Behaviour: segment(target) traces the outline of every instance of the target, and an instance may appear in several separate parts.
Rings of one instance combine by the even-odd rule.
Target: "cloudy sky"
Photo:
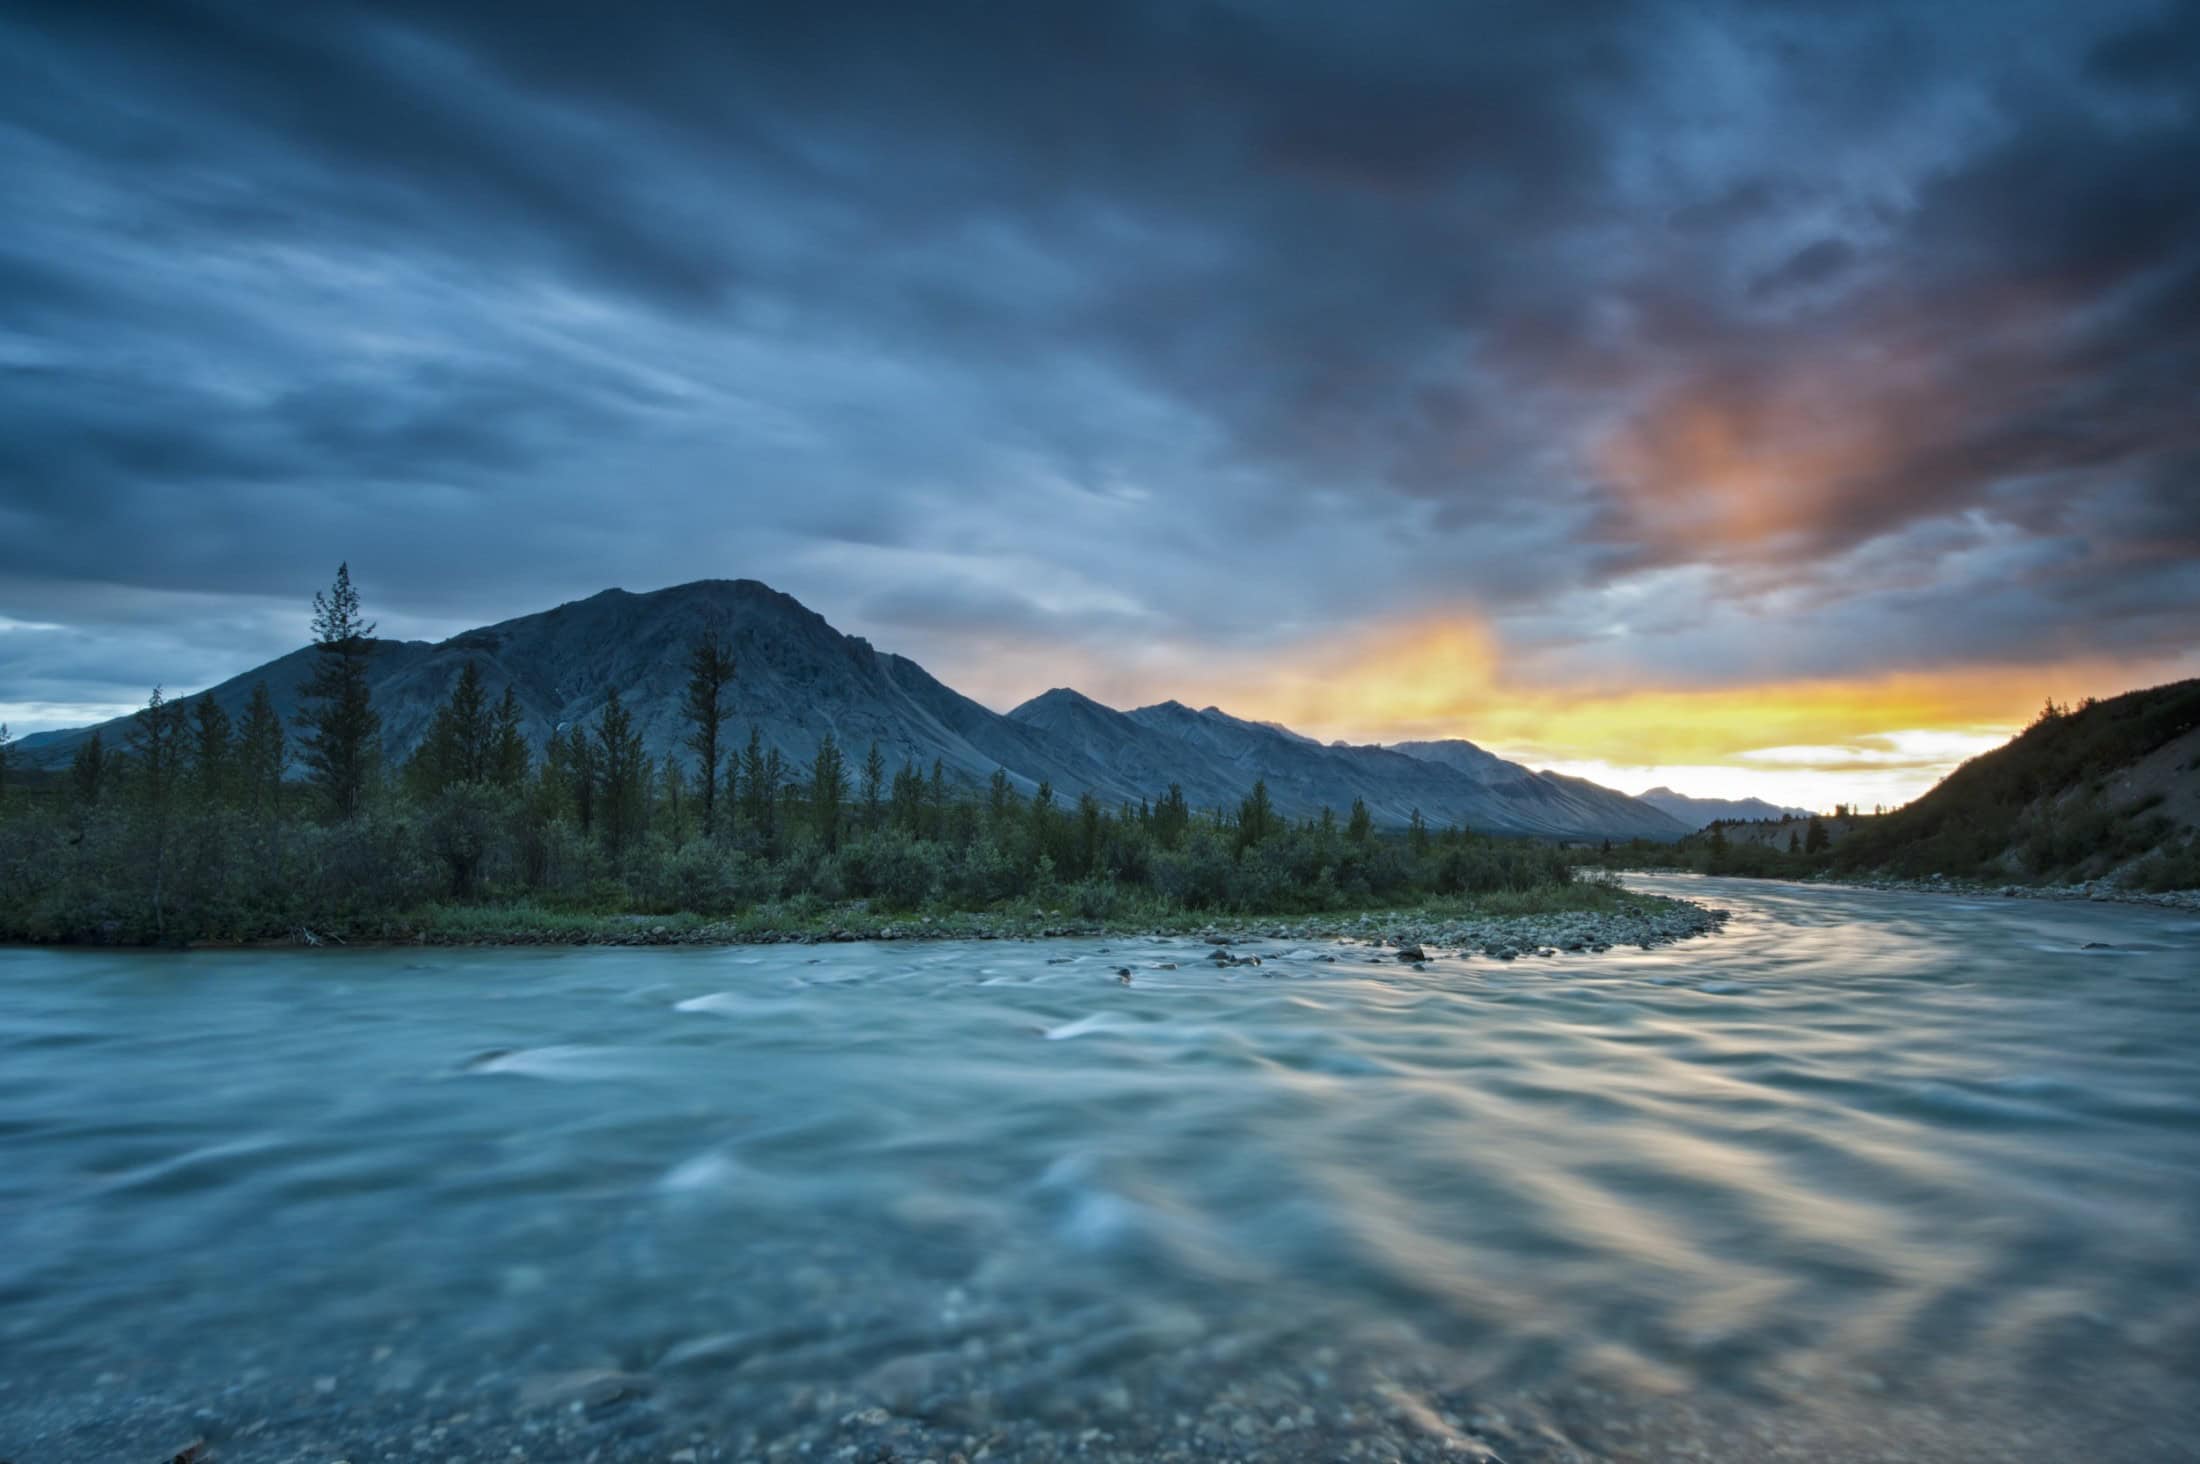
[[[1354,739],[1455,735],[1625,787],[1892,802],[2058,699],[2200,672],[2200,5],[2149,0],[1687,4],[686,4],[15,0],[0,25],[0,716],[20,731],[71,724],[238,672],[303,640],[305,598],[347,557],[387,635],[436,636],[595,592],[718,576],[759,577],[997,707],[1064,682],[1121,705],[1174,696]]]

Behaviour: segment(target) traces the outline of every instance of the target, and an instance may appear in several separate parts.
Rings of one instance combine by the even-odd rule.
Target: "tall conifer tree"
[[[278,810],[286,753],[286,739],[283,724],[274,707],[265,681],[256,684],[247,707],[236,749],[236,775],[245,808],[257,818],[271,818]]]
[[[195,792],[202,806],[213,807],[226,803],[230,797],[232,782],[232,729],[229,717],[210,695],[203,695],[194,703],[190,751],[191,776]]]
[[[721,734],[728,710],[724,693],[735,672],[734,658],[723,646],[715,630],[709,630],[694,647],[688,663],[689,679],[683,701],[683,712],[690,726],[685,744],[695,752],[699,763],[703,831],[707,839],[715,833],[718,772],[721,756]]]
[[[347,564],[341,564],[329,592],[315,594],[312,628],[318,654],[314,671],[302,686],[297,724],[306,733],[301,751],[311,781],[328,812],[340,819],[355,817],[363,808],[372,773],[380,722],[372,704],[368,678],[374,625],[362,618],[358,593],[351,584]]]
[[[811,782],[811,800],[814,829],[820,843],[828,850],[837,848],[841,813],[846,791],[845,759],[833,734],[829,731],[824,734],[813,762]]]

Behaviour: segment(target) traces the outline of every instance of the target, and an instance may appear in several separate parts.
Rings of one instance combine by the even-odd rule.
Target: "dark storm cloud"
[[[41,621],[58,585],[114,587],[70,612],[87,634],[128,589],[294,599],[346,555],[392,614],[429,629],[531,609],[603,586],[751,573],[952,674],[958,633],[1094,646],[1124,634],[1252,648],[1351,620],[1467,606],[1535,644],[1586,643],[1638,582],[1712,568],[1670,644],[1696,676],[1764,650],[1736,620],[1756,578],[1826,591],[1776,639],[1802,663],[2019,657],[2040,645],[2174,635],[2159,606],[2200,588],[2200,441],[2189,389],[2200,369],[2200,5],[1597,4],[1472,8],[1449,5],[737,6],[471,3],[95,5],[18,5],[0,20],[0,162],[16,204],[0,231],[0,614]],[[1833,565],[1900,563],[1918,583],[1843,589]],[[1949,613],[1991,592],[1993,617]]]

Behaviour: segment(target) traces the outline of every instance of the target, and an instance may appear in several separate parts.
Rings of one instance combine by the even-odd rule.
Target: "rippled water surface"
[[[1417,972],[1360,945],[1253,943],[1264,963],[1217,972],[1194,941],[954,943],[722,949],[124,954],[0,951],[0,1458],[145,1457],[205,1435],[219,1458],[588,1457],[937,1454],[1240,1457],[1768,1457],[2200,1458],[2200,920],[2159,910],[1647,879],[1736,912],[1725,934],[1667,949],[1501,962],[1443,954]]]

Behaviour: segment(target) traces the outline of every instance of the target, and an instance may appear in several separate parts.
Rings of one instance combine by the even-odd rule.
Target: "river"
[[[165,1458],[201,1438],[209,1461],[836,1458],[2050,1459],[2200,1459],[2200,918],[2152,909],[1671,878],[1635,881],[1733,910],[1724,933],[1666,948],[1502,962],[1437,954],[1418,972],[1362,945],[1253,943],[1263,964],[1215,970],[1195,940],[1091,940],[728,948],[183,952],[0,951],[0,1457],[20,1463]]]

